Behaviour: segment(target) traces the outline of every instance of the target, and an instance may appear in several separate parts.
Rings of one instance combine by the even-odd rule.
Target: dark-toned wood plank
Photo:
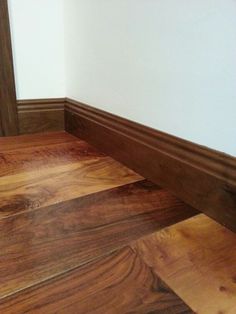
[[[185,302],[199,314],[213,314],[217,313],[232,314],[236,313],[236,236],[234,233],[202,214],[172,226],[138,241],[134,246],[145,261]]]
[[[1,0],[0,3],[0,117],[1,121],[0,125],[2,130],[0,131],[1,135],[10,136],[18,134],[18,121],[17,114],[16,97],[14,76],[13,63],[10,28],[7,0]]]
[[[55,131],[64,130],[64,104],[65,98],[59,98],[57,99],[43,99],[25,100],[21,100],[17,102],[18,113],[19,119],[19,130],[20,134],[29,134],[43,132]]]
[[[178,199],[167,190],[160,188],[154,184],[146,180],[142,180],[131,184],[124,185],[98,193],[95,193],[63,202],[55,204],[43,209],[42,217],[54,216],[52,213],[65,213],[67,221],[75,216],[72,214],[77,210],[76,216],[81,225],[93,227],[99,225],[110,223],[135,215],[151,212],[154,210],[161,210],[167,220],[168,213],[172,213],[173,210],[182,210],[184,206],[190,209],[191,214],[193,210]],[[27,213],[27,209],[20,211],[13,210],[8,212],[8,216],[18,215],[23,213]],[[35,208],[34,210],[39,210],[38,217],[41,217],[40,212],[41,208]],[[45,212],[50,213],[45,216]]]
[[[52,109],[48,110],[28,111],[20,112],[18,116],[19,118],[19,133],[22,134],[31,134],[43,132],[57,131],[64,130],[64,109]]]
[[[0,152],[2,153],[8,151],[20,149],[18,150],[22,150],[26,148],[39,147],[45,146],[53,144],[67,143],[75,141],[79,139],[66,132],[62,131],[63,132],[54,132],[38,134],[29,135],[13,136],[12,137],[0,138]]]
[[[203,212],[234,231],[236,231],[236,158],[178,138],[158,131],[83,104],[68,99],[65,106],[66,128],[67,131],[86,140],[116,159],[120,161],[135,171],[154,182],[169,189],[187,203]]]
[[[53,144],[41,146],[36,146],[29,147],[22,149],[11,150],[11,151],[0,152],[0,176],[12,175],[17,173],[24,172],[32,171],[36,169],[38,170],[43,168],[44,170],[53,167],[60,165],[63,165],[80,161],[81,160],[91,159],[95,157],[104,157],[105,155],[96,149],[85,142],[77,140],[66,143]]]
[[[147,266],[139,256],[137,252],[129,247],[125,247],[119,251],[85,266],[81,267],[31,289],[27,289],[7,299],[0,301],[0,312],[8,314],[9,313],[71,313],[117,314],[134,313],[145,314],[149,313],[162,314],[166,313],[179,314],[193,313],[182,300],[175,295],[153,272],[151,268]]]
[[[0,117],[0,137],[4,136],[3,126],[2,125],[1,116]],[[1,114],[1,111],[0,113]]]
[[[81,196],[101,191],[111,188],[141,180],[143,178],[127,168],[109,157],[94,157],[90,159],[80,160],[76,162],[49,168],[29,171],[1,177],[0,184],[0,218],[4,217],[16,212],[42,207]]]
[[[160,189],[146,182],[142,182],[105,192],[85,197],[66,203],[16,215],[0,220],[0,299],[27,287],[33,285],[76,267],[96,258],[105,255],[126,245],[130,242],[150,233],[176,222],[195,215],[196,211],[176,199],[167,192],[163,193]]]

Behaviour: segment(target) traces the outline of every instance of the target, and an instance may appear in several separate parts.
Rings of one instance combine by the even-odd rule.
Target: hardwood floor
[[[135,250],[127,246],[97,260],[59,276],[54,279],[23,291],[11,297],[7,298],[4,302],[0,303],[0,310],[4,313],[13,313],[17,308],[17,313],[118,313],[186,313],[193,313],[157,276],[153,273],[151,268],[146,265]]]
[[[186,302],[199,314],[236,314],[236,234],[229,230],[202,214],[153,234],[136,242],[134,246],[147,264],[152,268],[154,272],[159,274],[164,281]],[[154,249],[157,254],[152,254]]]
[[[35,144],[32,143],[32,148],[26,140],[27,136],[22,136],[22,150],[17,143],[17,149],[12,150],[12,145],[7,145],[6,140],[3,140],[3,149],[0,154],[0,174],[1,178],[0,183],[0,218],[22,211],[29,210],[57,203],[63,201],[112,188],[137,181],[143,178],[111,158],[104,155],[85,143],[69,136],[67,137],[63,134],[59,133],[65,140],[65,144],[46,144],[51,142],[50,137],[45,141],[45,145],[41,144],[37,146],[38,140],[34,140]],[[57,135],[55,132],[54,136],[56,139]],[[38,136],[40,141],[42,136]],[[33,137],[29,136],[29,140]]]
[[[177,313],[235,313],[236,272],[234,273],[236,256],[232,251],[236,246],[236,239],[234,234],[185,204],[174,196],[167,189],[162,189],[84,142],[64,132],[48,133],[0,139],[0,313],[94,313],[103,314],[144,313],[142,314]]]

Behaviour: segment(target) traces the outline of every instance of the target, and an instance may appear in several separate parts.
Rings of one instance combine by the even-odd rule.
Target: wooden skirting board
[[[65,99],[65,130],[82,139],[84,139],[126,165],[146,178],[160,185],[169,189],[176,195],[188,204],[203,212],[212,218],[236,232],[236,158],[227,155],[158,131],[81,103],[69,99]]]
[[[18,112],[19,128],[19,133],[22,134],[35,133],[53,131],[57,131],[64,130],[64,106],[65,98],[58,98],[56,99],[46,99],[24,100],[18,100],[17,103]]]

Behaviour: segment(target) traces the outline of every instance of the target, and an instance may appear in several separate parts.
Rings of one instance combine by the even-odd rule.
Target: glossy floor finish
[[[223,314],[236,314],[236,234],[220,225],[206,216],[202,214],[182,222],[141,239],[135,243],[134,247],[140,254],[146,263],[188,304],[198,313]]]
[[[210,313],[235,313],[236,274],[235,270],[236,256],[232,251],[236,246],[235,235],[185,204],[171,194],[168,190],[160,188],[84,142],[64,132],[48,133],[0,139],[0,313],[109,313],[113,314],[134,313]]]

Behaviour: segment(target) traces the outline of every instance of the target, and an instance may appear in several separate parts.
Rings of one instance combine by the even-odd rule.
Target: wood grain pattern
[[[134,246],[147,264],[150,267],[194,310],[200,314],[236,314],[236,236],[234,233],[202,214],[190,219],[165,229],[138,241]]]
[[[0,117],[1,121],[0,126],[0,135],[8,136],[17,135],[18,133],[18,121],[16,103],[16,97],[14,76],[13,63],[12,52],[11,39],[9,17],[7,0],[1,0],[0,3],[0,61]]]
[[[69,132],[86,140],[113,157],[150,180],[160,185],[169,189],[184,201],[194,207],[223,224],[234,231],[236,231],[236,158],[221,153],[152,129],[131,121],[116,116],[95,108],[67,99],[65,107],[66,129]]]
[[[23,100],[17,101],[17,105],[19,121],[19,130],[20,134],[30,134],[42,132],[57,131],[64,130],[64,98],[59,98],[57,99],[45,99]]]
[[[1,200],[0,221],[0,312],[7,313],[41,312],[54,313],[131,313],[192,313],[192,310],[200,314],[234,314],[236,301],[235,271],[236,257],[235,253],[236,241],[235,234],[203,215],[184,220],[199,213],[175,197],[167,189],[163,189],[138,175],[84,142],[72,136],[59,132],[52,135],[23,136],[18,139],[13,138],[14,145],[2,140],[0,194]]]
[[[111,158],[104,155],[86,143],[72,136],[61,133],[52,133],[50,136],[46,134],[38,134],[33,141],[33,136],[23,136],[18,139],[14,137],[7,141],[6,139],[0,140],[0,146],[2,150],[0,154],[0,218],[6,217],[12,214],[45,206],[107,189],[141,180],[143,178]],[[53,139],[57,139],[56,144],[53,144]],[[17,143],[14,150],[13,151],[14,143]]]
[[[11,138],[8,142],[12,143],[8,146],[6,141],[0,140],[1,149],[0,156],[0,165],[2,166],[0,170],[0,218],[25,210],[30,210],[100,191],[125,184],[134,182],[142,179],[142,177],[110,158],[101,153],[86,143],[63,133],[54,133],[50,136],[37,135],[33,140],[32,136],[28,136],[17,138]],[[59,135],[59,139],[56,144],[52,144],[57,135]],[[29,143],[34,146],[32,148]]]
[[[0,298],[69,270],[77,266],[120,248],[132,241],[164,227],[195,215],[196,211],[172,197],[172,202],[168,194],[162,194],[159,202],[160,190],[150,185],[142,183],[112,190],[108,192],[98,193],[66,203],[61,203],[54,206],[23,213],[0,220]],[[167,198],[166,205],[162,206],[163,198]],[[108,206],[116,201],[116,207]],[[141,198],[137,197],[141,191]],[[115,201],[111,198],[115,197]],[[97,202],[100,206],[96,206]]]
[[[12,175],[17,173],[42,169],[46,169],[60,165],[70,164],[82,160],[86,160],[99,157],[104,157],[105,155],[86,143],[75,138],[76,141],[72,141],[67,143],[52,144],[41,146],[43,147],[38,146],[28,147],[23,149],[18,149],[2,152],[0,152],[0,177],[8,175]]]
[[[39,171],[28,171],[26,175],[24,172],[1,177],[0,184],[0,218],[8,216],[10,214],[24,210],[30,210],[89,194],[125,184],[134,182],[143,178],[109,157],[96,157],[88,160],[82,160],[69,164],[43,169],[39,169]]]
[[[108,256],[76,269],[33,288],[30,288],[0,302],[0,312],[7,314],[12,313],[74,313],[120,314],[131,313],[147,314],[148,313],[162,314],[166,313],[179,314],[189,314],[193,312],[153,273],[152,269],[145,264],[136,251],[129,247],[126,247]]]
[[[66,132],[62,131],[60,132],[51,132],[46,134],[44,133],[29,135],[13,136],[10,138],[0,138],[0,151],[1,153],[13,150],[20,150],[24,152],[24,149],[28,148],[37,147],[41,147],[50,145],[61,144],[69,143],[78,141],[78,138],[75,137]]]

